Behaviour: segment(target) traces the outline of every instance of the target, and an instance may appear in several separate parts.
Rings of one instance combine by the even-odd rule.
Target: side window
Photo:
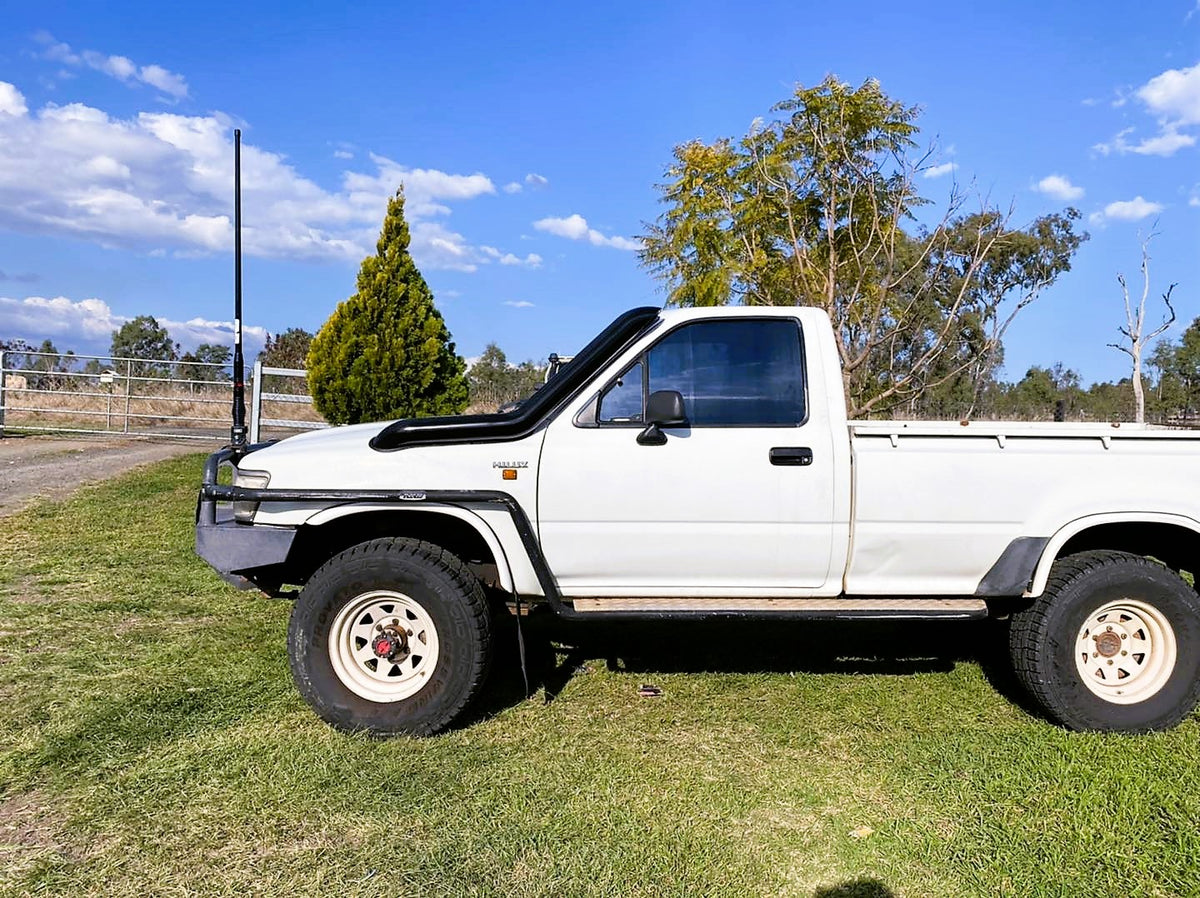
[[[638,361],[606,389],[600,399],[597,420],[602,423],[638,423],[642,422],[643,404],[643,362]]]
[[[762,426],[799,425],[805,418],[805,397],[799,327],[794,320],[760,320],[701,321],[678,329],[648,351],[648,392],[676,390],[682,394],[690,424],[694,426]]]

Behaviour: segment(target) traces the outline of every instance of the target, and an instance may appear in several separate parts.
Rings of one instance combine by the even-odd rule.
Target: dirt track
[[[105,479],[145,464],[183,454],[213,450],[218,442],[184,441],[166,441],[69,438],[30,436],[7,436],[0,439],[0,517],[14,513],[36,498],[63,498],[83,484]]]

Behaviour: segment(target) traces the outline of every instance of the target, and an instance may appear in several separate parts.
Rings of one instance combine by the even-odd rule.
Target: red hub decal
[[[381,658],[386,658],[394,653],[396,646],[394,638],[389,635],[380,635],[374,641],[373,646],[373,650],[376,655]]]

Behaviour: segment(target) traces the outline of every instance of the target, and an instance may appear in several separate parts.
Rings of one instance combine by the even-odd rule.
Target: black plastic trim
[[[657,320],[661,310],[656,307],[640,307],[622,314],[591,341],[555,376],[514,411],[500,414],[444,416],[399,420],[388,425],[371,439],[369,445],[377,451],[386,452],[410,447],[464,443],[505,442],[524,438],[534,433],[556,413],[561,405],[569,401],[613,358]]]
[[[979,597],[1020,597],[1028,588],[1044,550],[1049,541],[1049,537],[1021,537],[1012,541],[980,582],[974,596]]]

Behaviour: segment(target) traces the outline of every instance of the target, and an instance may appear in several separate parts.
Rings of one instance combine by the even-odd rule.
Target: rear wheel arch
[[[1071,522],[1058,530],[1045,546],[1032,577],[1030,595],[1037,598],[1045,592],[1054,564],[1061,559],[1087,551],[1113,551],[1154,558],[1176,572],[1200,573],[1200,522],[1181,515],[1159,514],[1114,514],[1088,516]]]

